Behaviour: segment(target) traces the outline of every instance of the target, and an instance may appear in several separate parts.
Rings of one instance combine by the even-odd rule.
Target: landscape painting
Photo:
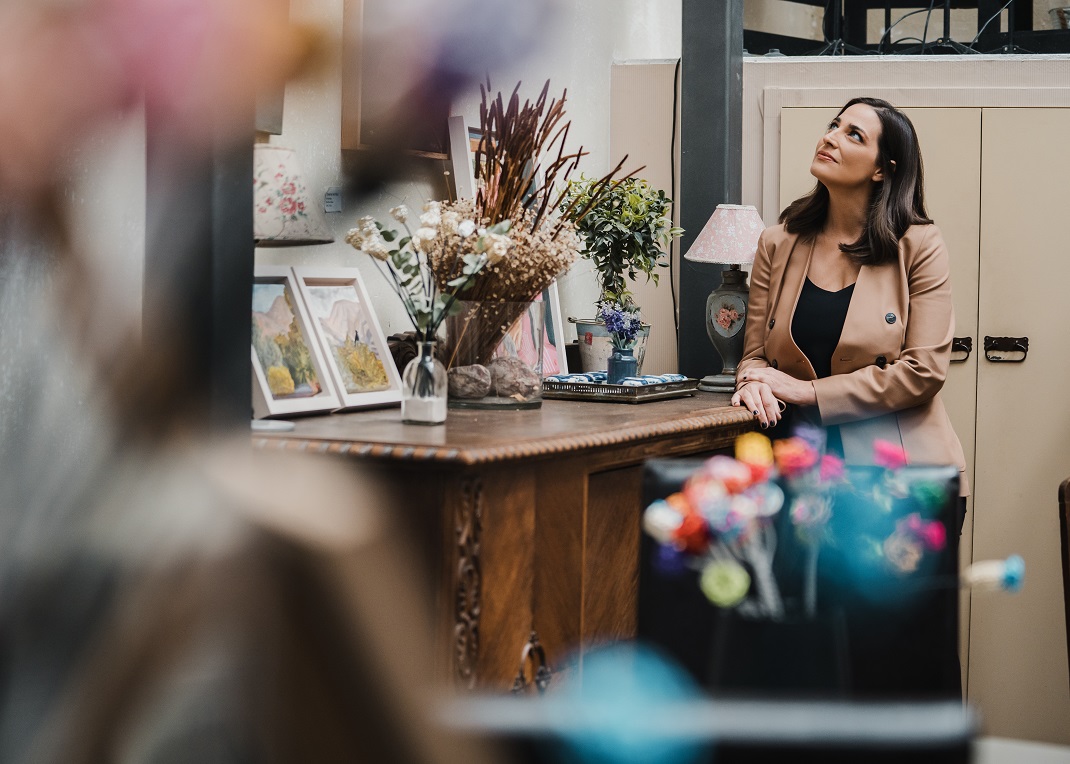
[[[326,360],[330,374],[344,407],[351,408],[399,403],[401,398],[400,377],[388,349],[387,343],[368,298],[358,271],[353,268],[321,268],[309,266],[293,268],[299,293],[307,310],[322,353]]]
[[[251,315],[252,359],[254,374],[254,416],[259,417],[332,410],[341,407],[306,313],[297,291],[296,282],[290,269],[283,267],[257,267],[254,278]]]
[[[252,328],[253,345],[265,374],[272,398],[276,400],[312,397],[321,393],[323,389],[313,364],[309,344],[301,332],[296,320],[293,296],[286,284],[254,284],[253,293]]]
[[[390,386],[384,361],[377,352],[372,340],[373,330],[366,312],[357,300],[355,291],[350,287],[331,285],[306,285],[309,309],[332,353],[333,361],[340,371],[345,391],[351,394],[387,390]]]

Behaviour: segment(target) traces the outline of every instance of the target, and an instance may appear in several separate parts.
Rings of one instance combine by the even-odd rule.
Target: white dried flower
[[[403,204],[393,207],[390,211],[391,216],[399,222],[404,224],[407,220],[409,215],[409,211],[406,205]]]
[[[458,213],[451,211],[441,212],[441,221],[439,227],[439,231],[443,234],[448,235],[457,232],[458,226],[461,222],[461,217]]]
[[[419,251],[426,251],[429,246],[438,236],[437,232],[434,228],[426,227],[419,227],[412,235],[411,242],[413,247]]]
[[[476,251],[486,252],[489,264],[494,265],[505,257],[508,253],[513,243],[511,238],[504,235],[492,233],[486,233],[481,239]]]
[[[441,204],[436,201],[429,201],[424,207],[424,212],[420,217],[420,222],[423,227],[437,228],[441,221]]]
[[[377,232],[376,236],[366,238],[361,249],[363,251],[379,260],[384,261],[388,259],[390,252],[389,246],[383,237]]]
[[[462,237],[466,238],[472,235],[476,229],[475,223],[470,220],[465,220],[457,226],[457,233]]]
[[[383,261],[387,260],[390,251],[387,243],[373,223],[369,226],[362,225],[357,228],[351,229],[346,233],[345,241],[353,247]]]

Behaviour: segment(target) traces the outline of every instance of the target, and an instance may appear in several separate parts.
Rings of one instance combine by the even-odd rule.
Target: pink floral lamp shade
[[[300,166],[292,149],[269,144],[256,144],[254,148],[254,238],[258,246],[287,246],[326,243],[334,241],[321,210],[309,194]]]
[[[717,206],[713,214],[685,255],[685,259],[693,261],[734,265],[748,265],[754,261],[759,237],[765,226],[755,207],[747,205],[736,205],[722,204]]]

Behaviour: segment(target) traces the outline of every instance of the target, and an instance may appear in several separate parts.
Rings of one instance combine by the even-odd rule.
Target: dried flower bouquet
[[[461,219],[475,219],[485,228],[510,221],[509,244],[498,259],[488,264],[477,279],[457,294],[461,300],[481,303],[478,311],[468,313],[469,319],[450,319],[444,357],[487,361],[525,307],[573,263],[581,246],[574,222],[559,211],[565,196],[569,178],[586,152],[565,150],[570,123],[563,123],[565,95],[547,103],[549,84],[547,80],[535,102],[519,100],[519,83],[506,102],[501,92],[490,98],[489,87],[481,87],[480,125],[482,136],[476,152],[477,195],[475,200],[459,200],[443,204],[443,216],[455,214]],[[455,247],[440,247],[441,257],[431,257],[435,274],[455,273]],[[588,203],[593,204],[610,188],[611,179],[623,166],[623,161],[597,183]],[[481,331],[467,331],[473,316],[478,316]],[[443,235],[450,236],[448,223]]]

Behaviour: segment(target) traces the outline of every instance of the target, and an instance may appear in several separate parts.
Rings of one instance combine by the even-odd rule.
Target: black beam
[[[143,340],[146,346],[180,358],[181,383],[174,386],[175,408],[188,409],[194,419],[190,424],[208,431],[224,431],[237,426],[247,426],[251,415],[251,310],[253,269],[253,107],[250,103],[248,140],[235,145],[232,136],[192,155],[183,141],[169,134],[167,125],[155,119],[150,109],[147,154],[146,250],[144,282]]]
[[[682,0],[681,224],[684,228],[680,252],[687,251],[719,203],[741,203],[743,0]],[[720,372],[722,364],[706,334],[705,305],[707,297],[720,283],[720,267],[680,260],[680,305],[678,351],[680,373],[697,378]]]

